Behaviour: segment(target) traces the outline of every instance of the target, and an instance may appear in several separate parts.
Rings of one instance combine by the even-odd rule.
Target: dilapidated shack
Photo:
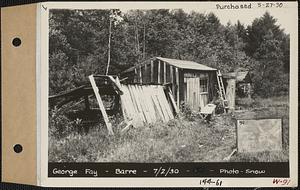
[[[176,102],[177,107],[179,108],[181,102],[185,102],[190,105],[191,109],[198,111],[202,108],[212,100],[216,93],[215,86],[217,80],[216,73],[217,69],[209,67],[205,65],[195,62],[191,61],[174,59],[159,57],[155,57],[145,61],[140,64],[130,68],[121,73],[121,78],[126,78],[128,83],[149,84],[156,84],[168,86],[171,91],[173,95]]]
[[[233,72],[225,73],[223,74],[224,78],[228,79],[229,78],[234,78],[236,83],[236,94],[237,96],[242,98],[245,97],[251,98],[252,89],[251,88],[252,85],[251,74],[249,71],[250,70],[241,69],[241,68]]]

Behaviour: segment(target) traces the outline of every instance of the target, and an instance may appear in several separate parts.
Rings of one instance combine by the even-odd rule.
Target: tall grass
[[[114,125],[115,136],[108,136],[106,127],[100,124],[90,127],[89,133],[81,133],[74,131],[63,137],[59,137],[50,134],[49,139],[49,162],[152,162],[150,163],[160,162],[224,162],[224,158],[228,156],[236,146],[236,132],[235,121],[231,114],[225,114],[217,115],[208,123],[203,121],[198,114],[190,114],[189,111],[187,116],[183,113],[177,118],[165,123],[159,122],[152,124],[147,124],[138,128],[131,128],[126,132],[122,136],[120,132],[123,127],[117,127],[118,120]],[[280,115],[283,119],[283,140],[284,148],[283,152],[266,152],[251,154],[236,153],[230,161],[246,161],[250,162],[257,161],[288,161],[288,130],[289,128],[287,107],[272,106],[272,101],[268,102],[261,99],[259,104],[264,107],[258,109],[258,105],[254,110],[245,112],[254,116],[263,115],[272,117]],[[283,98],[278,98],[279,103],[273,101],[274,105],[288,105]]]
[[[226,120],[218,117],[209,124],[203,122],[199,119],[192,121],[187,121],[183,119],[176,119],[172,120],[167,123],[158,122],[150,125],[146,125],[137,129],[133,128],[122,135],[116,131],[116,136],[107,136],[107,132],[104,126],[96,126],[87,134],[81,134],[75,133],[60,139],[50,138],[49,147],[49,161],[52,162],[189,162],[200,161],[207,156],[207,152],[220,146],[229,145],[225,152],[229,154],[235,142],[234,137],[234,128],[230,120]],[[220,124],[221,121],[226,123]],[[220,157],[220,161],[223,159]]]

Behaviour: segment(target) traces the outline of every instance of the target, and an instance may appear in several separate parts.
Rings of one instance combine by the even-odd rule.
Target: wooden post
[[[120,99],[119,103],[120,102],[122,114],[125,122],[127,121],[127,117],[125,111],[125,96],[127,95],[124,95],[124,92],[121,96],[120,94]],[[115,80],[118,86],[120,86],[120,90],[121,88],[123,91],[122,86],[120,82],[118,75]]]
[[[135,67],[134,72],[134,83],[136,83],[138,81],[137,70]]]
[[[164,67],[163,68],[163,72],[164,76],[163,83],[167,83],[166,76],[166,62],[163,62]]]
[[[147,65],[146,63],[145,65],[144,69],[145,67],[144,72],[144,83],[145,83],[149,82],[147,78],[148,77],[148,73],[146,72],[148,72]]]
[[[89,78],[91,84],[94,92],[100,109],[106,125],[107,129],[108,129],[109,135],[114,135],[114,132],[113,132],[111,123],[110,123],[102,101],[101,97],[99,93],[99,90],[95,82],[93,75],[90,75]]]
[[[251,97],[251,85],[252,84],[248,83],[248,89],[247,93],[249,100]]]
[[[142,76],[142,66],[140,64],[139,69],[139,81],[141,85],[143,83]]]
[[[150,82],[153,83],[153,60],[149,61],[151,62],[150,67],[151,65],[150,72]]]
[[[230,111],[233,111],[235,108],[235,94],[236,84],[236,80],[235,78],[231,78],[227,80],[227,85],[228,83],[226,91],[226,98],[228,102],[228,106]]]
[[[178,108],[175,102],[174,97],[170,90],[170,88],[168,94],[171,101],[171,103],[174,108],[176,114],[180,113],[179,112]]]
[[[175,96],[174,92],[175,94],[174,90],[175,90],[174,78],[173,74],[174,76],[173,71],[173,66],[170,65],[170,78],[172,86],[172,92],[173,96]]]
[[[175,82],[173,80],[173,66],[170,65],[170,79],[171,83]]]
[[[177,93],[176,97],[177,101],[177,107],[179,110],[179,75],[178,68],[176,68],[176,84],[177,88],[176,93]]]
[[[160,75],[161,65],[161,61],[159,59],[158,64],[158,83],[159,85],[161,81],[160,80],[161,76]]]
[[[111,32],[112,24],[112,20],[109,16],[109,37],[108,41],[109,39],[108,44],[108,58],[107,62],[106,75],[108,75],[108,72],[110,64],[110,58],[111,54],[110,56],[111,52],[110,54],[111,50]]]

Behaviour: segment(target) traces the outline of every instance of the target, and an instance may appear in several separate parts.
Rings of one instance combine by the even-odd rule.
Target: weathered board
[[[184,94],[185,101],[194,111],[198,111],[203,108],[208,104],[208,92],[200,92],[200,79],[195,77],[193,78],[185,78],[184,80],[186,84],[185,95]]]
[[[235,102],[236,86],[236,79],[232,78],[228,79],[227,80],[226,96],[226,97],[228,101],[228,106],[230,110],[234,110],[235,108]]]
[[[121,83],[121,88],[123,92],[123,95],[121,95],[121,99],[126,121],[127,120],[133,120],[133,126],[137,127],[146,123],[153,123],[160,120],[166,122],[174,118],[170,103],[168,101],[165,93],[162,86],[158,85],[122,85]]]
[[[100,95],[99,92],[99,90],[94,79],[94,77],[95,76],[91,75],[90,74],[89,79],[95,94],[97,101],[103,117],[107,128],[108,130],[110,135],[114,135],[114,132],[113,132],[111,123],[110,123],[104,106]]]
[[[273,151],[282,151],[282,123],[281,119],[262,119],[254,120],[248,119],[246,120],[237,120],[237,146],[239,152],[252,152]]]

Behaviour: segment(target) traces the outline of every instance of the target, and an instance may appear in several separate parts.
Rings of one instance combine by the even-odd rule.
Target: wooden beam
[[[49,99],[59,98],[62,97],[67,96],[72,93],[72,94],[78,92],[79,92],[87,86],[85,85],[83,85],[79,87],[71,90],[67,92],[63,93],[57,95],[49,96]]]
[[[171,89],[172,87],[171,91],[172,89],[172,94],[175,95],[174,92],[174,85],[175,87],[174,83],[173,70],[173,66],[170,65],[170,81],[172,86]]]
[[[176,73],[176,84],[177,88],[176,93],[177,93],[176,97],[177,101],[177,107],[179,110],[179,105],[180,107],[179,102],[179,74],[178,69],[177,67],[175,71]]]
[[[145,63],[144,72],[144,77],[145,75],[144,83],[145,83],[149,82],[147,78],[148,76],[148,72],[147,74],[148,70],[148,67],[147,69],[148,65],[146,64]]]
[[[138,81],[137,70],[135,67],[134,72],[134,83],[136,83]]]
[[[150,67],[151,65],[150,72],[150,82],[153,83],[153,76],[154,70],[153,72],[154,69],[153,68],[154,64],[153,66],[153,60],[149,61],[151,62]]]
[[[160,81],[161,75],[160,77],[161,72],[160,74],[161,66],[161,62],[162,61],[158,60],[158,79],[157,77],[158,80],[158,84],[160,84],[161,80]]]
[[[139,69],[139,81],[141,85],[143,83],[142,74],[142,66],[140,64]]]
[[[170,65],[170,82],[173,83],[174,83],[173,78],[173,66]]]
[[[91,84],[95,94],[97,101],[103,117],[107,128],[108,129],[109,135],[114,135],[114,132],[113,132],[111,123],[110,123],[104,106],[100,95],[99,92],[99,90],[95,82],[93,75],[90,75],[89,78]]]
[[[125,127],[122,129],[120,133],[121,133],[121,135],[125,133],[127,131],[128,131],[131,126],[133,126],[133,121],[131,120],[127,122]]]
[[[125,77],[125,78],[118,80],[121,82],[122,82],[128,79],[128,77]]]
[[[118,83],[116,81],[112,76],[108,75],[107,77],[109,78],[113,87],[113,88],[116,92],[116,94],[120,95],[124,94],[123,93],[121,89],[121,85]],[[116,78],[118,78],[117,76]]]
[[[166,76],[166,62],[163,62],[164,67],[163,68],[163,72],[164,76],[163,83],[167,83]]]
[[[178,108],[177,107],[176,103],[174,99],[174,96],[172,94],[170,88],[168,94],[168,95],[171,101],[171,103],[174,109],[176,114],[180,113],[179,112]]]
[[[125,111],[125,102],[124,97],[126,97],[121,95],[125,94],[123,92],[120,96],[120,101],[121,109],[124,120],[125,121],[127,121],[127,119]],[[115,80],[117,85],[121,87],[120,88],[122,91],[122,86],[120,82],[118,75]]]
[[[237,149],[233,149],[233,150],[230,155],[224,158],[223,160],[225,161],[229,161],[232,156],[237,152]]]

